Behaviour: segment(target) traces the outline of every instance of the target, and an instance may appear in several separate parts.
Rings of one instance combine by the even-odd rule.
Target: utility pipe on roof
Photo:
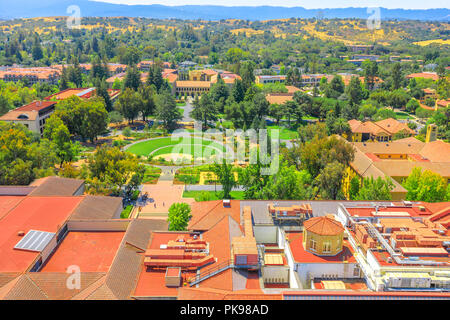
[[[362,221],[357,223],[358,224],[363,224],[367,225],[370,230],[376,237],[379,241],[382,246],[386,249],[397,264],[407,264],[436,265],[444,265],[447,263],[443,262],[434,261],[422,260],[417,260],[413,261],[399,258],[398,255],[392,248],[389,244],[381,235],[378,231],[370,222],[366,221]]]

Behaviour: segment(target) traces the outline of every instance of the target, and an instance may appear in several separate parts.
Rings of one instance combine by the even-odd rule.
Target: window
[[[317,242],[313,239],[311,239],[310,242],[310,249],[314,251],[318,250],[317,249]]]
[[[330,253],[331,251],[331,242],[324,242],[323,245],[323,252],[326,253]]]
[[[355,277],[359,277],[360,275],[360,270],[358,266],[356,265],[354,268],[353,272],[353,276]]]

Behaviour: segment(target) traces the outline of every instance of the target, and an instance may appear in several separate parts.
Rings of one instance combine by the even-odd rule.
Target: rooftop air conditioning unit
[[[167,249],[167,244],[161,244],[160,247],[160,249]]]

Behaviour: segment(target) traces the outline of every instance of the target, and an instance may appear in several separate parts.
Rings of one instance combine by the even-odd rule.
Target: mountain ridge
[[[68,16],[67,8],[72,5],[78,5],[81,10],[81,16],[90,17],[115,17],[119,16],[167,19],[189,19],[218,20],[225,19],[260,20],[268,20],[298,18],[311,18],[318,17],[331,19],[336,18],[344,18],[367,19],[373,14],[365,8],[354,8],[356,7],[321,9],[306,9],[302,7],[256,6],[235,6],[201,5],[168,6],[155,4],[151,5],[138,5],[116,4],[85,0],[42,0],[38,2],[34,0],[4,2],[0,5],[0,19],[30,18],[56,16]],[[401,20],[423,20],[450,21],[450,9],[445,8],[431,9],[392,9],[380,8],[380,15],[382,20],[396,19]]]

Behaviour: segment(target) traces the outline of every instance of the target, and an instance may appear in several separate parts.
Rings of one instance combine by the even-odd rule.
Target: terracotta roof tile
[[[322,216],[320,217],[316,217],[309,219],[304,222],[304,228],[308,231],[316,234],[323,235],[331,235],[329,236],[336,235],[342,233],[344,229],[340,222],[333,219],[326,217]]]
[[[67,178],[52,176],[42,181],[42,183],[37,186],[37,188],[30,193],[30,196],[73,196],[84,184],[84,180]]]
[[[79,219],[116,219],[120,218],[120,211],[118,210],[122,208],[122,198],[118,197],[95,196],[89,195],[84,198],[71,215],[70,219],[74,220]],[[119,211],[119,216],[116,215]]]

